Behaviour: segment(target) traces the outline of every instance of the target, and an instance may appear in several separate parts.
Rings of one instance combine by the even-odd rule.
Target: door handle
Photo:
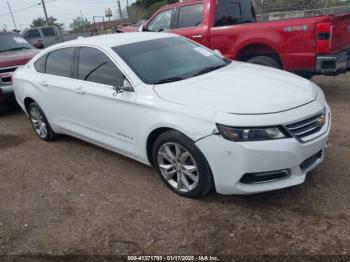
[[[202,35],[193,35],[192,38],[196,39],[201,38],[204,36]]]
[[[75,90],[75,91],[77,94],[81,94],[81,95],[85,94],[85,92],[83,88],[84,87],[77,87]]]
[[[48,85],[47,81],[43,80],[39,82],[39,85],[45,87],[49,86]]]

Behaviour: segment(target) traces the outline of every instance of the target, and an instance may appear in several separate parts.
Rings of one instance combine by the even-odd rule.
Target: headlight
[[[258,141],[281,139],[289,137],[280,127],[265,127],[267,128],[262,127],[254,128],[255,127],[243,128],[231,127],[223,125],[217,124],[218,129],[220,133],[225,139],[237,142]]]

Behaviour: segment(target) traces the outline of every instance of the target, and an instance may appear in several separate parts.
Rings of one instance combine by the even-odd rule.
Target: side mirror
[[[215,48],[214,53],[221,57],[223,57],[223,56],[220,50],[216,49]]]
[[[148,31],[147,30],[145,24],[144,24],[140,25],[140,26],[138,30],[140,32]]]
[[[134,91],[130,82],[125,78],[124,77],[123,84],[122,86],[118,86],[118,85],[112,89],[114,90],[113,96],[116,96],[121,93],[128,92],[132,92]]]

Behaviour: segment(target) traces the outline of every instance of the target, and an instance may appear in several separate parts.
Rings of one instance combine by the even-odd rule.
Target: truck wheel
[[[281,69],[281,66],[278,61],[277,62],[274,58],[267,56],[257,56],[245,61],[249,63],[261,65],[275,68],[280,69]]]

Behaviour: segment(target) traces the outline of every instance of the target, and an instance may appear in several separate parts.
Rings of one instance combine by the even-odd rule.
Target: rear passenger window
[[[180,7],[179,11],[178,24],[177,28],[195,27],[201,25],[203,17],[203,11],[204,9],[203,4],[195,4],[197,5],[192,5]]]
[[[37,60],[34,64],[34,66],[37,72],[44,73],[46,72],[46,61],[47,55],[44,55],[44,56]]]
[[[214,26],[218,27],[221,26],[225,26],[238,24],[256,22],[256,19],[253,5],[251,1],[239,0],[216,0],[215,18],[215,22]]]
[[[43,28],[41,29],[44,36],[47,37],[52,36],[56,36],[56,33],[54,28],[52,27],[46,27],[48,28]]]
[[[82,80],[113,86],[122,86],[124,79],[124,75],[108,57],[102,52],[94,48],[86,47],[81,47],[79,53],[78,74],[78,78]]]
[[[72,77],[73,68],[74,64],[75,48],[62,48],[64,49],[57,50],[50,53],[49,54],[47,58],[46,65],[46,73],[49,74],[61,76],[66,77]]]

